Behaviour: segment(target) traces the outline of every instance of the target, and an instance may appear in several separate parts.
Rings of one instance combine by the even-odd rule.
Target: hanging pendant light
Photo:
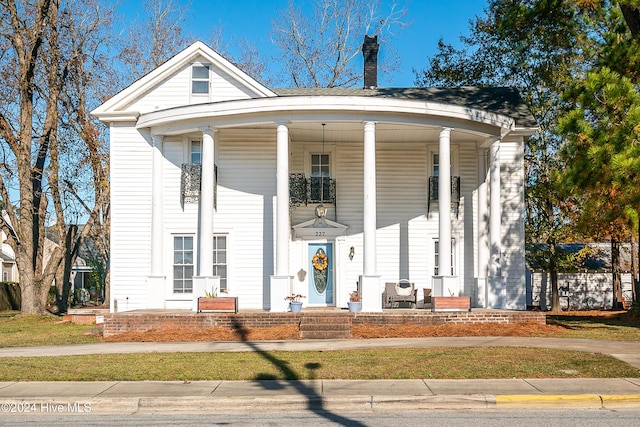
[[[318,219],[324,218],[326,216],[328,209],[323,205],[324,195],[324,175],[322,169],[322,162],[324,161],[325,149],[325,129],[326,123],[322,123],[322,155],[320,163],[320,174],[321,186],[320,193],[321,197],[320,203],[315,209],[315,214]]]

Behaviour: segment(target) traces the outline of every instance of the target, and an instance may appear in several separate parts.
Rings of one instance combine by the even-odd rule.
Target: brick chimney
[[[370,89],[377,88],[377,57],[379,48],[379,44],[377,42],[377,35],[371,37],[365,34],[364,42],[362,48],[364,59],[364,89]]]

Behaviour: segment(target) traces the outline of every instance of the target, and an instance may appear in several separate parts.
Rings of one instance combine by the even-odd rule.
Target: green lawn
[[[62,322],[62,319],[45,316],[29,315],[31,316],[16,316],[17,312],[5,312],[0,315],[0,347],[16,347],[50,345],[77,344],[99,342],[100,338],[93,336],[86,336],[82,334],[94,326],[78,325],[67,322]]]
[[[204,353],[165,353],[87,356],[7,358],[0,363],[0,381],[196,380],[311,379],[315,378],[376,379],[440,378],[445,379],[476,378],[571,378],[580,377],[601,378],[640,377],[640,371],[612,357],[592,353],[555,350],[519,348],[438,348],[434,349],[386,349],[361,351],[288,352]],[[0,313],[0,347],[73,344],[100,342],[100,338],[82,334],[93,326],[77,326],[52,317],[18,316],[14,313]],[[635,320],[605,317],[548,316],[548,322],[564,327],[565,331],[552,335],[559,337],[640,341],[640,329]]]
[[[34,357],[2,359],[0,366],[0,381],[129,381],[152,380],[167,381],[279,379],[283,380],[306,379],[471,379],[494,378],[611,378],[640,377],[640,371],[610,356],[581,352],[557,350],[497,347],[492,348],[381,349],[348,351],[256,352],[226,353],[163,353],[102,355],[98,356]]]

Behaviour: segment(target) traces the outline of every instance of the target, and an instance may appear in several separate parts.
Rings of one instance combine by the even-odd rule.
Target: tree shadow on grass
[[[252,342],[248,340],[248,331],[237,319],[233,319],[233,327],[240,337],[241,341],[246,344],[249,348],[269,362],[282,373],[282,376],[287,380],[279,380],[274,376],[270,374],[259,374],[255,379],[262,388],[269,390],[284,390],[285,386],[281,382],[286,382],[296,390],[299,394],[307,399],[307,409],[337,424],[348,426],[365,426],[361,423],[334,413],[325,408],[325,404],[323,396],[317,392],[315,388],[304,383],[301,379],[299,374],[289,366],[288,362],[279,359],[269,352],[262,350]],[[322,366],[316,362],[309,362],[304,366],[311,371],[310,377],[312,381],[316,379],[314,372]]]

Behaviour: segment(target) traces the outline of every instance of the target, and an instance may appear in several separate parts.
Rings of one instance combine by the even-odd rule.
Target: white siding
[[[524,147],[522,137],[516,140],[508,141],[503,140],[500,146],[502,222],[502,249],[501,260],[502,274],[505,278],[506,294],[505,308],[512,309],[525,309],[526,305],[525,276],[525,246],[524,223]]]
[[[179,106],[205,102],[216,102],[239,99],[247,99],[252,97],[249,91],[239,85],[221,70],[211,65],[210,96],[191,96],[191,63],[168,78],[126,107],[127,110],[136,111],[143,113]]]
[[[432,204],[431,213],[427,215],[428,178],[430,174],[429,153],[438,146],[436,141],[422,143],[376,142],[377,184],[377,272],[381,277],[381,283],[405,278],[414,282],[417,288],[432,288],[434,242],[438,237],[438,223],[437,204]],[[337,182],[337,211],[335,217],[330,218],[348,226],[345,248],[354,247],[356,255],[353,260],[343,260],[343,292],[351,290],[362,273],[363,181],[363,143],[337,144],[335,151],[334,177]],[[477,159],[474,142],[470,151],[463,146],[454,148],[456,169],[455,173],[461,175],[462,194],[458,217],[452,213],[452,233],[456,240],[455,253],[457,268],[456,272],[467,294],[474,292],[474,283],[473,204],[469,202],[477,185]],[[294,141],[291,145],[290,168],[292,172],[304,172],[304,143]],[[313,218],[314,205],[292,209],[292,224],[298,224]],[[290,273],[294,276],[304,265],[300,257],[293,255]],[[423,294],[419,291],[420,300]]]
[[[214,233],[228,235],[228,290],[231,295],[239,297],[240,308],[266,308],[269,300],[267,293],[269,277],[273,272],[274,236],[275,155],[275,130],[220,130],[215,137],[218,171],[217,194],[217,210],[213,214]],[[180,205],[180,166],[184,161],[185,146],[191,139],[198,139],[197,135],[192,138],[172,139],[165,141],[164,186],[165,270],[168,287],[172,282],[172,234],[197,234],[198,203]],[[172,296],[176,300],[192,298],[190,294]]]
[[[111,307],[115,308],[114,300],[117,300],[117,310],[122,311],[146,308],[147,291],[146,278],[150,271],[150,241],[152,148],[148,141],[130,124],[115,124],[110,127],[111,141],[110,149],[111,195]]]
[[[477,188],[478,183],[477,176],[477,152],[475,143],[467,143],[459,146],[458,153],[458,172],[461,177],[460,189],[461,195],[458,217],[454,223],[457,230],[463,230],[462,234],[458,235],[460,241],[458,251],[460,255],[460,261],[458,267],[458,273],[460,277],[463,295],[471,296],[472,305],[477,302],[477,290],[475,284],[475,262],[476,258],[474,252],[476,237],[474,233],[474,225],[477,221],[475,206],[473,202],[473,193]]]

